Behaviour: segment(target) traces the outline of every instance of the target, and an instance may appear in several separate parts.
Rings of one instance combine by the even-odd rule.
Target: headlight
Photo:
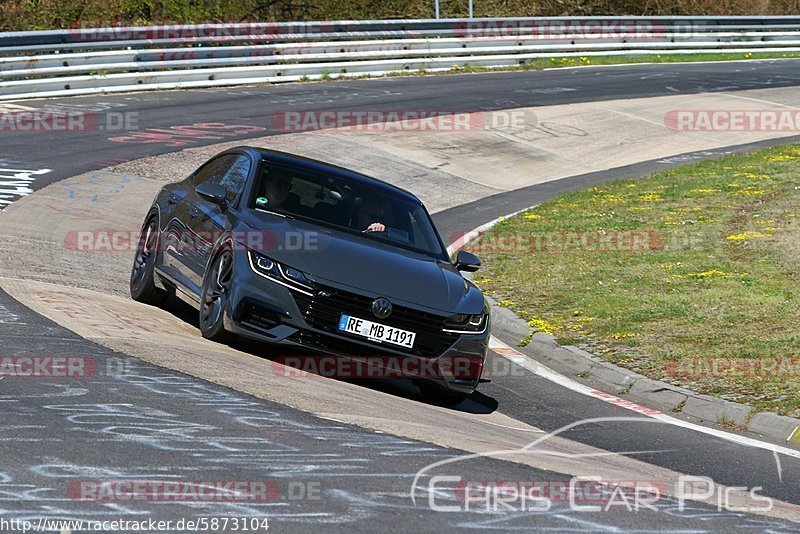
[[[284,277],[294,281],[299,284],[309,288],[311,283],[305,275],[305,274],[298,270],[290,267],[279,266],[279,268]]]
[[[312,295],[305,290],[312,291],[311,283],[304,273],[296,269],[283,265],[278,262],[259,253],[252,251],[248,251],[249,262],[252,270],[257,274],[274,282],[307,295]]]
[[[483,333],[486,329],[489,319],[489,309],[487,304],[481,314],[472,315],[464,314],[455,315],[450,317],[445,320],[445,325],[443,331],[453,333]]]
[[[256,271],[261,273],[279,278],[280,277],[280,273],[278,269],[278,264],[272,260],[262,255],[250,252],[252,253],[250,254],[256,256],[254,263]]]

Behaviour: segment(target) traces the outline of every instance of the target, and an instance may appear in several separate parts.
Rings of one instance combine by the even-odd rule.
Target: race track
[[[228,347],[203,341],[195,327],[195,312],[176,298],[161,311],[134,303],[125,294],[131,253],[85,253],[69,248],[69,236],[84,230],[135,230],[161,184],[180,177],[223,147],[248,142],[312,155],[356,168],[412,190],[428,204],[445,239],[563,192],[707,158],[795,139],[794,132],[680,135],[665,130],[662,117],[671,110],[740,105],[753,109],[797,108],[800,60],[686,65],[648,65],[454,76],[439,76],[156,93],[19,102],[15,105],[38,109],[63,106],[136,115],[140,129],[133,132],[3,132],[0,162],[31,183],[0,216],[0,250],[6,259],[0,272],[0,339],[9,355],[84,355],[95,360],[99,372],[86,380],[1,380],[0,392],[8,417],[0,450],[4,517],[118,517],[269,516],[280,529],[303,530],[310,523],[343,530],[462,528],[659,531],[717,531],[745,528],[794,532],[800,519],[800,451],[754,446],[712,424],[677,415],[675,421],[706,425],[708,432],[655,419],[581,393],[564,381],[493,353],[488,367],[503,370],[454,410],[423,403],[414,387],[401,381],[358,383],[286,374],[260,347],[244,344]],[[750,487],[777,501],[772,511],[749,514],[721,510],[713,497],[680,510],[674,497],[661,499],[657,511],[577,512],[561,501],[551,509],[502,514],[433,512],[429,507],[429,474],[475,480],[563,481],[575,475],[617,480],[658,480],[673,488],[682,475],[711,477],[719,487],[747,487],[729,492],[734,503],[746,504]],[[288,132],[274,119],[283,112],[339,110],[521,112],[526,117],[526,136],[488,130],[461,133]],[[276,480],[283,497],[269,504],[86,503],[70,498],[67,485],[76,479],[130,478]],[[408,498],[416,472],[433,463],[465,453],[486,454],[436,467],[418,484],[416,505]],[[318,497],[287,498],[292,483],[320,489]],[[577,423],[553,438],[546,435]],[[444,487],[438,498],[452,501]]]

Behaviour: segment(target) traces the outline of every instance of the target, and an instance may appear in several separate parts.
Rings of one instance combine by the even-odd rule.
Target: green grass
[[[684,385],[694,390],[800,417],[800,215],[800,145],[788,145],[745,155],[736,155],[661,172],[639,180],[617,181],[585,191],[567,194],[498,224],[471,247],[485,264],[474,281],[529,322],[536,330],[551,333],[562,343],[577,344],[607,360],[654,378]],[[603,248],[584,246],[580,240],[589,237],[606,239]],[[621,238],[622,249],[614,249],[611,238]]]
[[[638,55],[601,57],[555,57],[532,60],[526,63],[515,66],[497,67],[487,67],[465,63],[461,64],[455,63],[452,68],[445,71],[428,71],[424,69],[391,71],[382,76],[387,77],[464,74],[505,71],[523,71],[582,66],[595,66],[640,63],[669,63],[746,60],[751,59],[775,59],[800,58],[800,53],[698,53],[691,54]],[[323,73],[322,81],[380,77],[367,74],[348,78],[344,77],[333,76],[329,73]],[[307,77],[298,81],[302,82],[310,81]]]
[[[681,54],[631,55],[627,56],[573,57],[556,57],[534,60],[528,68],[547,68],[586,65],[607,65],[637,63],[671,63],[692,62],[723,61],[755,59],[799,58],[800,54],[796,53],[767,53],[749,52],[747,53],[705,53]]]

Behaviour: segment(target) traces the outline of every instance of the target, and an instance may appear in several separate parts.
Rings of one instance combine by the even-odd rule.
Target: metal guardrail
[[[549,18],[406,20],[220,24],[172,26],[89,28],[46,31],[0,33],[0,100],[141,90],[221,86],[331,77],[375,75],[404,71],[442,71],[457,66],[504,67],[522,65],[541,58],[707,53],[744,53],[751,52],[800,53],[800,17],[569,17]]]

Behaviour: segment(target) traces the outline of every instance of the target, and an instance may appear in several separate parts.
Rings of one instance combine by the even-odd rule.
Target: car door
[[[205,270],[218,239],[227,231],[231,230],[231,212],[235,212],[238,208],[238,203],[252,167],[251,158],[245,154],[234,154],[234,158],[223,174],[216,174],[213,178],[214,182],[227,188],[226,206],[221,206],[196,194],[192,198],[192,206],[190,210],[189,226],[196,236],[197,250],[193,257],[194,261],[191,267],[190,279],[200,287]]]
[[[194,291],[199,293],[199,286],[196,274],[199,262],[198,255],[202,254],[203,242],[200,236],[196,234],[200,212],[201,199],[195,189],[200,183],[219,183],[236,160],[239,154],[224,154],[209,161],[202,166],[185,181],[185,194],[180,198],[176,198],[177,204],[173,211],[173,216],[167,227],[167,232],[165,236],[164,259],[164,265],[169,273],[179,275],[180,281],[185,283]]]

